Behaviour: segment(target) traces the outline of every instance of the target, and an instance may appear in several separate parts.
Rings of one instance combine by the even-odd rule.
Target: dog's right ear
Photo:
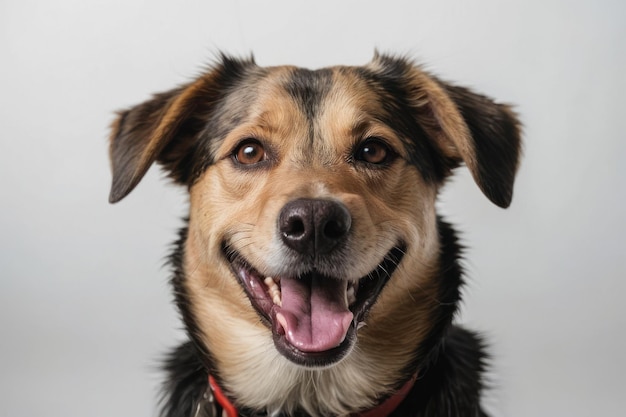
[[[114,203],[122,199],[135,188],[162,150],[172,139],[176,132],[177,126],[193,111],[189,93],[183,93],[190,88],[195,91],[193,87],[183,87],[155,95],[152,99],[126,110],[119,112],[118,116],[111,126],[110,145],[110,156],[112,172],[112,184],[109,197],[109,202]]]
[[[189,178],[183,171],[189,169],[184,158],[196,143],[197,136],[205,127],[219,102],[224,98],[226,85],[232,85],[235,79],[240,78],[247,68],[255,65],[253,59],[239,60],[222,55],[222,62],[194,82],[164,93],[156,94],[152,99],[119,113],[117,118],[113,123],[110,138],[110,156],[112,171],[112,184],[109,197],[111,203],[118,202],[131,192],[143,177],[153,162],[157,161],[162,164],[175,181],[183,184]]]

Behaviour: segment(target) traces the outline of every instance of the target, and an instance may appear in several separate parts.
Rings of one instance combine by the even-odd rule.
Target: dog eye
[[[250,165],[258,163],[266,159],[266,155],[265,150],[262,144],[256,140],[252,139],[248,139],[240,143],[234,151],[233,154],[234,157],[237,162],[244,165]]]
[[[390,162],[394,154],[390,147],[383,141],[377,138],[370,138],[363,142],[357,149],[355,153],[355,160],[366,162],[370,164],[378,165]]]

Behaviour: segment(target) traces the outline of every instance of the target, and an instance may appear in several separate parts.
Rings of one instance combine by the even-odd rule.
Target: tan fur
[[[159,161],[176,181],[189,186],[190,206],[186,241],[175,254],[183,257],[173,284],[181,293],[178,302],[194,342],[205,348],[224,388],[240,406],[273,413],[303,410],[313,417],[342,416],[373,407],[406,380],[408,365],[415,366],[419,349],[433,333],[440,339],[455,310],[448,307],[442,323],[440,293],[445,267],[458,267],[454,252],[448,265],[439,265],[442,252],[435,203],[439,187],[452,168],[464,162],[485,195],[501,208],[510,204],[520,148],[519,123],[510,108],[463,88],[442,83],[409,61],[378,55],[365,67],[332,67],[317,78],[292,66],[262,68],[250,61],[234,61],[224,56],[224,62],[186,86],[157,95],[153,99],[121,113],[112,126],[111,147],[113,178],[110,201],[117,202],[132,190],[154,161]],[[264,323],[234,274],[222,246],[227,245],[264,277],[295,277],[313,268],[300,265],[278,231],[277,220],[286,204],[299,199],[331,200],[339,203],[350,213],[351,227],[342,244],[340,261],[315,264],[316,273],[355,283],[378,267],[387,254],[401,243],[407,252],[357,330],[357,339],[351,351],[332,365],[319,368],[299,366],[282,355],[273,342],[272,330]],[[383,138],[399,158],[381,168],[353,162],[356,146],[369,138]],[[243,168],[232,159],[238,144],[251,137],[263,143],[272,158],[262,167]],[[306,96],[307,82],[325,83],[313,98]],[[458,276],[452,286],[461,285]]]
[[[362,136],[383,136],[402,152],[402,145],[389,128],[377,121],[368,119],[367,108],[376,104],[356,80],[337,74],[339,79],[325,102],[319,119],[318,148],[307,149],[307,130],[305,118],[285,93],[272,87],[272,77],[258,87],[262,92],[252,107],[251,117],[229,134],[218,150],[218,161],[191,189],[191,212],[186,257],[186,267],[193,308],[204,334],[211,336],[203,339],[215,357],[227,390],[237,394],[238,402],[251,408],[294,409],[300,404],[312,415],[331,414],[341,416],[352,410],[370,407],[377,397],[384,396],[397,382],[397,376],[412,358],[412,351],[430,328],[429,312],[437,302],[434,283],[429,281],[438,249],[434,205],[436,191],[421,180],[414,167],[400,163],[384,174],[359,173],[342,161],[354,138],[355,126],[362,126]],[[281,244],[275,232],[275,222],[281,207],[290,200],[303,197],[336,199],[346,204],[354,219],[354,229],[350,241],[351,255],[341,267],[346,279],[355,280],[370,272],[399,239],[409,242],[411,250],[372,310],[365,327],[360,330],[357,348],[340,364],[324,370],[307,370],[288,361],[275,350],[269,329],[262,325],[220,254],[220,243],[224,236],[229,236],[243,256],[265,275],[280,275]],[[237,140],[248,136],[264,138],[279,148],[281,162],[269,172],[238,173],[226,159]],[[416,282],[415,276],[427,278]]]

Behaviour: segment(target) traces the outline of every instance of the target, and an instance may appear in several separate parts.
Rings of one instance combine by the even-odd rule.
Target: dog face
[[[113,182],[110,199],[117,202],[133,189],[153,161],[159,161],[177,182],[187,185],[190,193],[189,223],[179,252],[181,269],[175,280],[178,302],[193,339],[202,347],[227,390],[236,393],[241,404],[252,408],[307,409],[310,414],[329,412],[338,414],[369,406],[380,393],[388,392],[424,352],[419,351],[438,324],[442,302],[441,249],[435,203],[438,190],[451,170],[464,162],[487,197],[504,208],[510,201],[519,152],[518,123],[509,109],[467,90],[443,84],[406,60],[377,55],[371,63],[362,67],[336,67],[314,71],[291,67],[260,68],[254,62],[226,59],[191,84],[162,94],[119,115],[111,139]],[[336,386],[352,386],[349,393],[337,394]],[[317,397],[310,395],[310,381],[317,385]]]

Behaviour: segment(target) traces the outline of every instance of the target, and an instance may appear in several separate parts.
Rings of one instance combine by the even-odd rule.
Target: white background
[[[626,3],[620,0],[432,1],[165,1],[3,0],[0,7],[0,417],[64,416],[154,416],[159,382],[158,359],[183,336],[167,285],[168,269],[162,264],[186,209],[185,192],[171,185],[154,168],[129,197],[113,207],[107,204],[110,178],[106,139],[114,110],[129,106],[190,79],[221,50],[246,55],[253,51],[260,65],[294,64],[315,68],[328,65],[367,63],[376,49],[412,55],[438,75],[515,105],[525,124],[525,154],[511,209],[501,210],[487,202],[463,168],[441,198],[441,210],[459,227],[468,246],[468,284],[460,320],[485,333],[491,340],[495,386],[486,402],[494,416],[622,416],[626,407],[626,310],[623,299],[626,292],[626,183],[624,123],[626,116]]]

